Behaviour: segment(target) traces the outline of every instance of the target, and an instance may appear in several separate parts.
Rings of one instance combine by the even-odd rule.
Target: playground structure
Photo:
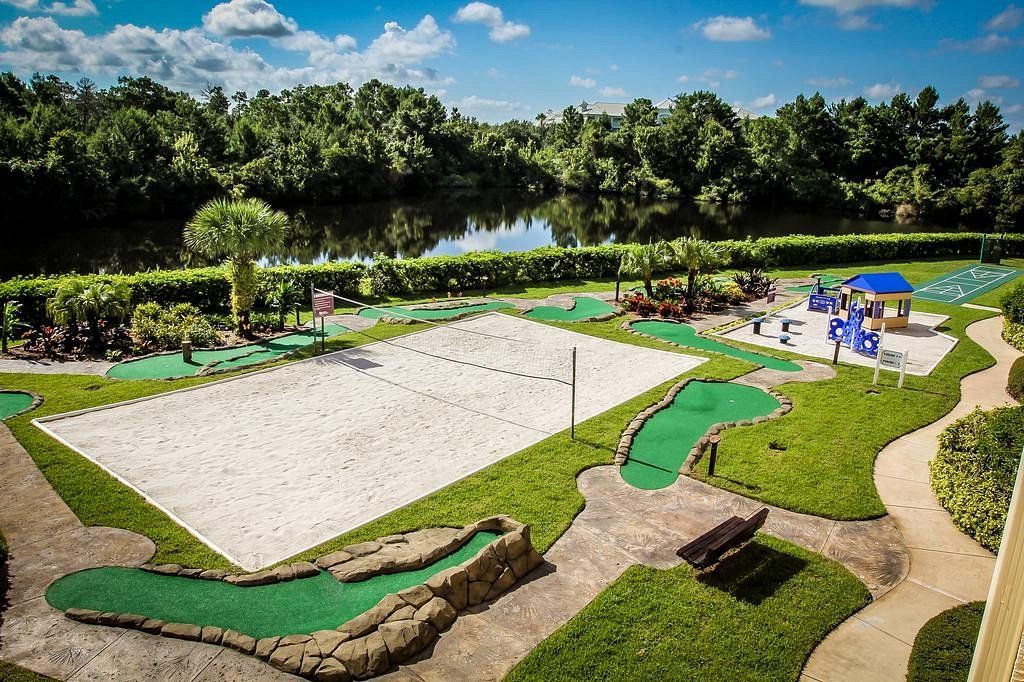
[[[915,288],[898,272],[859,274],[843,282],[839,289],[839,316],[848,322],[853,320],[855,310],[859,311],[861,318],[856,326],[863,326],[872,331],[879,331],[884,324],[888,329],[907,327],[910,319],[911,299]],[[886,315],[888,303],[896,303],[895,315]]]
[[[830,317],[827,332],[827,340],[847,347],[855,352],[873,358],[877,356],[881,340],[880,333],[862,328],[865,317],[865,308],[855,300],[848,311],[848,318]]]

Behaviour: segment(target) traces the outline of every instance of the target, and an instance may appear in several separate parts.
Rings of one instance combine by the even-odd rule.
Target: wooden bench
[[[697,569],[704,569],[717,563],[726,552],[746,544],[765,523],[769,512],[768,508],[764,507],[745,519],[735,515],[676,550],[676,554]]]

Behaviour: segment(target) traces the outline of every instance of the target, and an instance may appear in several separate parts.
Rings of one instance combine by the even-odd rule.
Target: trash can
[[[753,321],[753,332],[756,336],[761,334],[761,327],[764,321],[764,318],[755,318]]]
[[[192,346],[190,341],[186,340],[181,343],[183,361],[186,363],[192,363]]]

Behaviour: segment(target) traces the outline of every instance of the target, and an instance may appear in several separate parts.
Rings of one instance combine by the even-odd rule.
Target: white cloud
[[[614,63],[609,66],[609,70],[615,72],[619,71],[620,66]]]
[[[880,29],[881,26],[871,21],[869,17],[859,14],[847,14],[840,17],[837,25],[842,29],[848,31],[853,31],[875,29]]]
[[[456,13],[454,19],[458,23],[477,23],[490,27],[489,36],[493,42],[503,43],[530,36],[530,29],[528,25],[505,20],[501,8],[482,2],[474,1],[460,8]]]
[[[306,65],[273,67],[254,49],[232,47],[229,38],[221,40],[197,27],[184,30],[166,28],[162,30],[122,23],[106,33],[87,35],[81,31],[63,29],[50,17],[20,17],[0,30],[0,61],[22,72],[44,71],[114,75],[127,74],[151,76],[172,87],[197,92],[212,82],[231,90],[280,89],[300,84],[346,82],[357,85],[374,77],[399,84],[440,85],[451,81],[422,63],[449,50],[455,44],[450,32],[441,30],[432,16],[426,14],[414,28],[406,29],[394,22],[386,23],[383,31],[364,51],[354,51],[354,39],[343,35],[327,38],[291,25],[293,33],[269,39],[276,45],[306,54]],[[219,24],[223,30],[259,30],[255,25]]]
[[[598,92],[601,96],[608,97],[624,97],[628,94],[623,88],[617,87],[606,86],[601,88]]]
[[[1007,36],[994,33],[990,33],[983,36],[969,40],[964,41],[960,41],[949,39],[944,39],[939,42],[939,48],[947,50],[967,50],[977,52],[992,52],[1007,48],[1018,43]]]
[[[778,101],[777,97],[772,93],[756,98],[750,102],[749,106],[753,109],[763,109],[775,106]]]
[[[0,0],[0,4],[6,4],[23,11],[34,12],[39,12],[56,15],[69,16],[86,16],[99,14],[93,0],[73,0],[69,3],[58,1],[44,3],[39,0]]]
[[[1015,88],[1020,85],[1020,81],[1016,78],[1006,75],[985,75],[978,78],[978,83],[981,88]]]
[[[569,85],[589,89],[593,88],[596,84],[595,80],[591,78],[584,78],[573,74],[569,80]]]
[[[1024,112],[1024,104],[1015,104],[1004,107],[1002,110],[1003,113],[1010,114],[1015,114],[1019,113]]]
[[[722,80],[733,80],[739,78],[740,74],[738,71],[731,69],[724,70],[715,68],[708,68],[699,75],[681,75],[676,78],[676,83],[681,83],[696,82],[705,84],[712,88],[716,88],[720,86]]]
[[[889,99],[903,91],[899,83],[891,82],[889,83],[876,83],[864,88],[863,94],[870,99]]]
[[[203,18],[203,27],[215,35],[225,36],[278,38],[296,33],[298,29],[297,22],[283,15],[272,5],[264,0],[230,0],[214,6]]]
[[[839,13],[847,13],[877,7],[908,8],[919,6],[928,6],[929,2],[925,0],[799,0],[802,5],[832,9]]]
[[[850,85],[853,81],[843,76],[839,76],[835,77],[816,77],[805,79],[807,84],[815,87],[824,88],[841,87]]]
[[[701,20],[692,25],[693,30],[699,30],[707,40],[731,42],[763,40],[771,36],[770,31],[757,25],[752,16],[737,17],[720,15]]]
[[[517,101],[483,98],[476,95],[469,95],[459,100],[458,105],[460,109],[471,110],[489,109],[491,110],[514,111],[523,110],[527,107],[521,102]]]
[[[1005,9],[991,18],[984,26],[990,31],[1009,31],[1021,25],[1024,21],[1024,8],[1020,8],[1013,4],[1009,4]]]
[[[978,104],[984,101],[988,101],[998,105],[1003,103],[1003,99],[1001,96],[989,94],[984,88],[974,88],[964,93],[964,99],[970,103],[974,104]]]

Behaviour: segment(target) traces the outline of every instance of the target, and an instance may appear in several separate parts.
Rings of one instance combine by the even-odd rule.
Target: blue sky
[[[28,77],[33,71],[55,72],[72,81],[85,75],[106,86],[121,74],[148,75],[179,89],[198,92],[209,83],[254,92],[262,87],[274,91],[300,83],[347,81],[356,85],[370,78],[420,86],[481,120],[532,119],[538,112],[585,100],[627,101],[643,95],[654,100],[697,88],[714,90],[729,102],[766,114],[798,94],[819,90],[830,100],[864,95],[875,101],[934,84],[946,102],[962,96],[972,102],[987,98],[999,103],[1014,130],[1024,125],[1024,4],[943,0],[792,0],[780,2],[610,2],[567,0],[560,2],[453,2],[411,3],[273,0],[173,0],[166,2],[131,0],[0,0],[0,67]]]

